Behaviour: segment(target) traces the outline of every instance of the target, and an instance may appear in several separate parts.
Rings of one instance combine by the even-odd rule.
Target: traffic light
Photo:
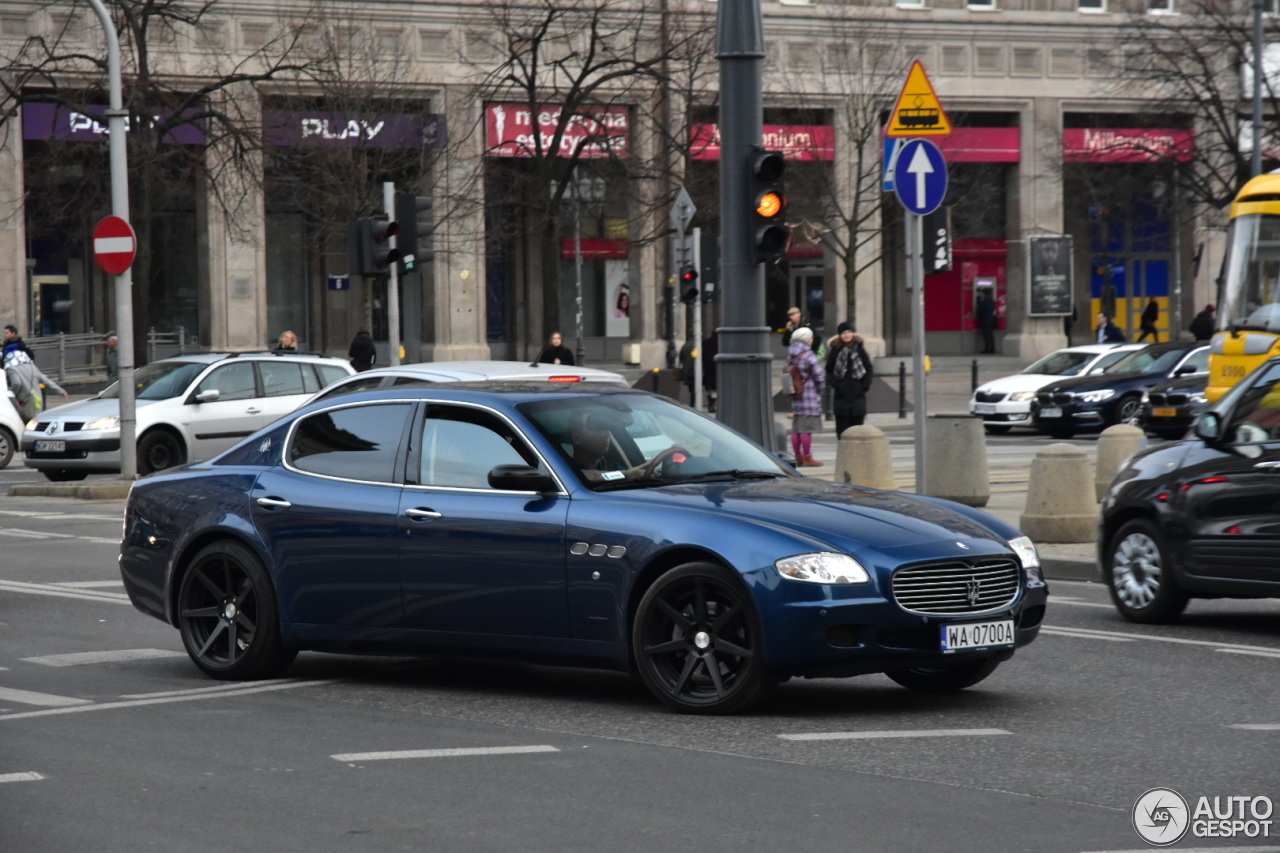
[[[785,162],[782,153],[757,147],[752,152],[751,169],[752,195],[754,206],[752,217],[753,259],[756,263],[781,259],[785,255],[791,231],[785,224],[784,215],[787,203],[784,188]]]
[[[698,274],[697,270],[692,267],[687,267],[682,270],[680,277],[680,285],[681,289],[680,294],[681,301],[687,304],[693,304],[697,302],[699,297]]]
[[[395,198],[395,208],[396,220],[400,228],[398,242],[405,272],[413,272],[419,264],[433,260],[435,253],[431,250],[421,250],[418,242],[434,233],[436,226],[430,215],[421,218],[420,214],[431,211],[434,203],[433,197],[419,196],[406,193],[396,193]]]
[[[348,247],[349,273],[372,276],[387,274],[390,265],[400,259],[400,252],[388,245],[388,239],[398,233],[398,223],[390,220],[384,215],[363,218],[348,224]]]

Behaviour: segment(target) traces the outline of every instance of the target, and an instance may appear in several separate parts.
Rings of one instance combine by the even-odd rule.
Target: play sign
[[[127,221],[117,216],[108,216],[99,222],[93,233],[94,256],[101,268],[109,274],[117,275],[122,273],[130,267],[135,257],[137,244],[135,232]]]

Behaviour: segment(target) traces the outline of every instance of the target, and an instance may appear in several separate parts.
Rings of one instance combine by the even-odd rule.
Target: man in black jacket
[[[1204,310],[1195,316],[1189,327],[1189,331],[1193,334],[1195,340],[1208,340],[1212,337],[1216,323],[1215,316],[1215,305],[1207,304]]]
[[[363,372],[371,369],[376,360],[376,349],[371,336],[367,329],[360,328],[350,346],[348,353],[352,367],[358,372]]]
[[[833,393],[832,398],[837,438],[848,427],[863,424],[867,411],[866,395],[873,383],[873,364],[863,346],[863,341],[854,331],[852,324],[843,321],[838,327],[838,335],[829,342],[829,351],[825,367],[828,381]]]

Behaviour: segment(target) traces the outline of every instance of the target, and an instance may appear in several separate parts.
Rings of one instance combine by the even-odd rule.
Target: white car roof
[[[432,362],[375,368],[356,375],[363,377],[383,375],[416,376],[432,381],[454,382],[508,380],[543,380],[553,376],[577,376],[584,380],[628,385],[626,379],[619,373],[595,368],[550,364],[530,364],[526,362],[508,361],[453,361],[449,362]]]
[[[248,359],[259,359],[284,358],[310,362],[332,362],[347,363],[345,359],[317,354],[287,352],[277,353],[266,351],[254,351],[241,353],[223,352],[200,352],[173,356],[157,361],[168,361],[210,364],[233,358]]]
[[[1022,391],[1034,391],[1064,377],[1045,374],[1029,374],[1020,372],[983,383],[977,390],[984,392],[995,392],[1014,393]],[[1148,344],[1124,343],[1114,343],[1110,344],[1095,344],[1064,348],[1053,353],[1068,352],[1085,354],[1095,357],[1106,353],[1132,351],[1145,348]]]

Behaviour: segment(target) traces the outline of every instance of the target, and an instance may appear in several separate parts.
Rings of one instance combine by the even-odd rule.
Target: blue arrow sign
[[[923,215],[931,213],[939,207],[945,197],[948,186],[948,178],[946,162],[941,152],[933,143],[923,139],[912,139],[902,144],[897,156],[893,171],[894,190],[905,209],[912,213]]]

